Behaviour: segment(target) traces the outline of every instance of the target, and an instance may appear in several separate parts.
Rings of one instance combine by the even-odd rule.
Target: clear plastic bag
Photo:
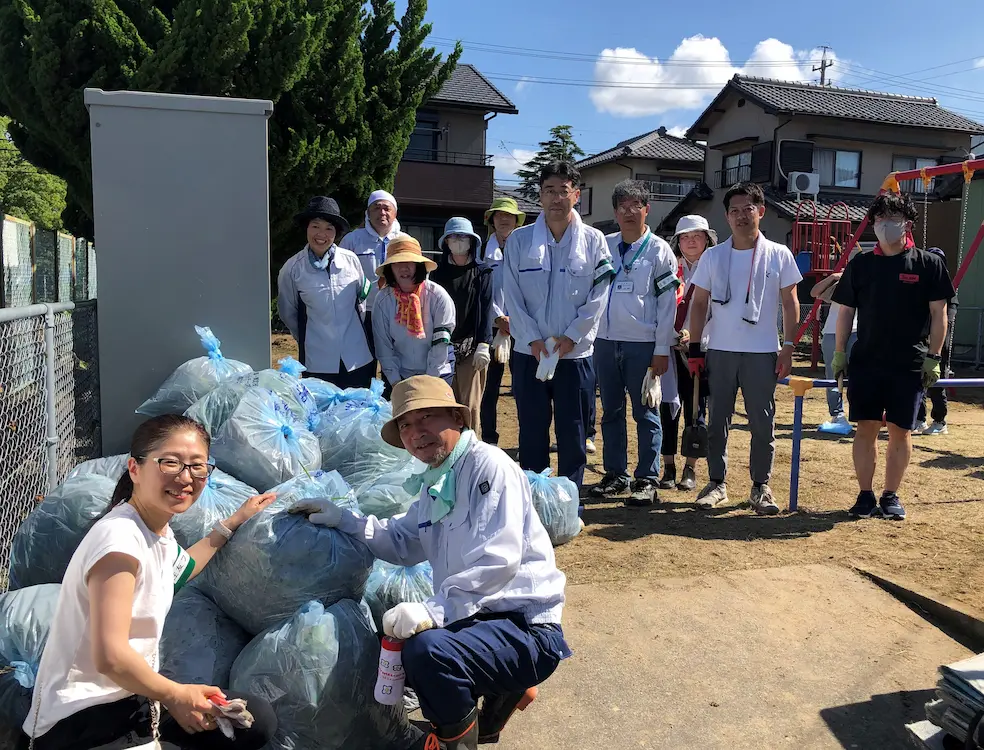
[[[420,732],[409,723],[403,706],[381,706],[373,698],[380,647],[366,608],[346,598],[327,608],[315,600],[305,604],[287,621],[255,638],[241,653],[232,670],[231,689],[256,695],[271,702],[278,718],[278,730],[273,740],[265,747],[275,750],[404,750],[420,738]]]
[[[305,378],[304,383],[314,398],[316,406],[320,413],[331,408],[341,400],[345,391],[332,383],[316,378]]]
[[[308,499],[323,498],[331,499],[337,506],[360,514],[355,494],[338,472],[320,470],[311,474],[295,477],[269,490],[276,494],[277,498],[271,508],[275,510],[286,510],[298,502]]]
[[[262,512],[243,525],[196,579],[196,585],[228,615],[249,633],[254,634],[287,620],[304,602],[316,600],[331,604],[343,598],[361,599],[374,559],[365,544],[335,529],[312,524],[305,516],[288,514],[285,509],[298,500],[313,497],[333,497],[340,505],[356,512],[354,497],[337,474],[330,472],[308,482],[298,478],[275,489],[280,495],[274,506]]]
[[[493,360],[500,364],[504,364],[508,363],[512,347],[510,335],[502,331],[497,331],[493,339],[492,344]]]
[[[81,474],[67,479],[50,493],[27,517],[15,533],[11,546],[9,574],[9,588],[13,590],[46,583],[60,583],[75,551],[94,522],[108,510],[117,481],[97,474]]]
[[[173,516],[169,524],[178,542],[183,548],[188,549],[209,534],[216,522],[227,518],[237,511],[249,498],[259,494],[255,489],[216,468],[209,478],[198,499],[186,512]]]
[[[364,598],[372,613],[377,630],[382,633],[382,618],[384,613],[398,604],[406,602],[424,602],[434,594],[433,581],[433,572],[430,563],[426,561],[414,566],[403,566],[391,564],[381,560],[376,560],[366,586]]]
[[[381,428],[392,416],[391,408],[387,402],[368,404],[360,400],[349,400],[341,403],[322,415],[322,424],[318,434],[322,458],[322,468],[338,471],[352,487],[360,487],[370,484],[384,475],[402,468],[408,461],[407,451],[389,445],[381,438]]]
[[[195,358],[180,365],[162,384],[157,393],[138,407],[137,413],[150,417],[171,413],[183,414],[187,409],[221,383],[253,371],[249,365],[235,360],[225,359],[220,350],[220,343],[209,328],[196,326],[195,329],[208,356]]]
[[[0,723],[19,728],[28,716],[38,667],[57,605],[61,584],[45,584],[0,594],[0,668],[11,668],[11,671],[0,674]]]
[[[237,383],[252,388],[264,388],[271,391],[281,398],[290,408],[299,422],[312,431],[316,430],[320,422],[320,416],[314,396],[300,379],[300,374],[305,368],[298,362],[289,357],[279,361],[283,370],[269,369],[251,373],[237,378]]]
[[[86,474],[102,476],[117,482],[127,470],[128,454],[119,454],[113,456],[88,460],[78,465],[70,471],[65,479],[69,479]]]
[[[185,412],[186,416],[202,424],[211,437],[215,437],[235,410],[249,386],[238,382],[221,384],[196,402]]]
[[[357,490],[358,507],[364,515],[372,515],[380,519],[387,519],[399,514],[407,512],[418,498],[404,490],[403,483],[423,464],[412,458],[402,466],[360,486]]]
[[[563,476],[555,477],[550,476],[552,469],[548,468],[539,474],[526,469],[525,473],[530,483],[533,504],[544,526],[553,545],[557,546],[567,543],[580,533],[581,526],[578,514],[579,496],[577,486],[569,479]]]
[[[298,422],[288,405],[271,391],[261,388],[249,388],[212,443],[211,449],[212,457],[220,468],[261,491],[265,491],[295,476],[321,469],[321,451],[317,437]]]
[[[184,588],[175,595],[165,622],[160,643],[160,671],[163,676],[182,684],[202,684],[223,687],[228,685],[233,664],[240,653],[250,640],[250,636],[193,584]]]

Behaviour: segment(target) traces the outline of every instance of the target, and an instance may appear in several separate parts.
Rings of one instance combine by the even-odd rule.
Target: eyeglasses
[[[216,467],[212,464],[206,463],[201,463],[187,464],[175,459],[165,458],[152,458],[150,460],[156,463],[162,474],[169,476],[175,476],[179,475],[187,468],[192,478],[199,479],[207,479]]]
[[[628,214],[641,213],[646,207],[641,203],[635,202],[637,203],[625,204],[620,204],[617,208],[617,212],[621,214]]]
[[[547,189],[542,191],[542,195],[551,201],[560,198],[565,200],[570,198],[576,191],[574,190],[566,189],[563,191],[559,191],[552,189]]]
[[[728,211],[728,215],[734,217],[740,216],[741,214],[751,215],[758,212],[759,206],[753,204],[749,204],[744,206],[731,208]]]

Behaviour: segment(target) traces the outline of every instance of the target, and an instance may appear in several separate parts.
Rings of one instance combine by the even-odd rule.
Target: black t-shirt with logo
[[[858,337],[851,355],[851,369],[918,372],[927,353],[931,320],[930,302],[954,298],[955,292],[943,259],[932,253],[913,247],[898,255],[890,256],[876,252],[859,254],[849,262],[834,292],[833,301],[857,309]]]

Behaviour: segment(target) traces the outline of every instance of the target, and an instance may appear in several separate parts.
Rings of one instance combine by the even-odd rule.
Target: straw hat
[[[470,429],[471,415],[469,408],[456,402],[451,388],[444,379],[425,375],[417,375],[399,382],[393,387],[392,398],[393,418],[383,425],[381,435],[385,442],[395,447],[404,448],[398,426],[398,419],[408,413],[422,409],[446,407],[456,409],[460,415],[465,427]]]
[[[387,266],[397,263],[405,262],[422,263],[428,273],[432,272],[437,268],[437,264],[423,255],[418,241],[410,235],[399,234],[387,244],[386,260],[376,268],[376,273],[379,278],[383,278],[383,269]]]
[[[517,226],[523,226],[526,219],[526,214],[519,210],[517,201],[510,197],[505,196],[495,197],[490,208],[484,213],[484,220],[486,225],[491,226],[491,219],[493,214],[498,211],[511,214],[517,217]]]
[[[693,231],[703,231],[708,235],[709,241],[708,247],[716,245],[719,243],[716,231],[710,228],[705,217],[698,215],[686,215],[679,219],[673,236],[670,243],[673,249],[677,251],[679,244],[679,235]]]

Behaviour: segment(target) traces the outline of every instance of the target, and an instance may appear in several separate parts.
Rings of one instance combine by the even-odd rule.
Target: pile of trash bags
[[[375,560],[373,567],[365,588],[364,599],[370,610],[377,629],[382,633],[382,618],[384,613],[398,604],[406,602],[423,602],[434,595],[433,572],[429,561],[412,566],[395,565],[382,560]]]
[[[0,594],[0,668],[3,672],[0,676],[0,722],[13,727],[20,727],[28,716],[38,668],[57,604],[61,584],[42,584]]]
[[[555,477],[551,476],[552,470],[548,468],[539,474],[528,470],[524,471],[531,487],[533,505],[546,529],[551,542],[555,547],[567,543],[580,533],[583,525],[578,514],[579,504],[579,495],[577,485],[566,477],[561,476]]]

